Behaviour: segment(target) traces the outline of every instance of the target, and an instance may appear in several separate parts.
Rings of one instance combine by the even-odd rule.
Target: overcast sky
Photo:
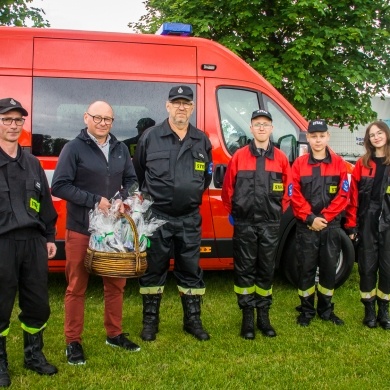
[[[45,18],[50,22],[52,28],[87,30],[119,32],[132,32],[126,25],[130,22],[134,22],[138,21],[140,17],[146,13],[145,7],[142,0],[111,0],[107,1],[97,0],[35,0],[29,5],[44,9],[46,16]]]

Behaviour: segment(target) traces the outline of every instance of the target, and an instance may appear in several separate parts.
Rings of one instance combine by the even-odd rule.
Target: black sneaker
[[[69,364],[74,365],[82,365],[86,364],[86,362],[82,346],[79,342],[72,342],[67,345],[66,349],[66,353],[67,359]]]
[[[106,343],[106,344],[111,346],[114,347],[120,347],[132,352],[136,352],[141,350],[140,346],[129,340],[126,336],[129,336],[129,333],[122,333],[117,336],[112,338],[108,337],[107,336]]]

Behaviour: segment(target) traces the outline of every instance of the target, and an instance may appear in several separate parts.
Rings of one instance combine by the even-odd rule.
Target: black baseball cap
[[[23,116],[28,116],[28,114],[27,110],[22,107],[21,103],[16,100],[12,98],[2,98],[4,99],[0,99],[0,114],[2,114],[8,112],[12,110],[16,110],[22,113]]]
[[[324,132],[328,130],[327,124],[326,124],[325,120],[321,119],[315,119],[317,120],[312,120],[309,122],[308,129],[308,133],[320,132]]]
[[[272,115],[267,111],[262,109],[258,109],[260,110],[257,110],[252,113],[251,120],[255,119],[256,118],[261,116],[266,117],[272,121]]]
[[[191,101],[193,100],[193,92],[191,88],[187,86],[183,85],[179,86],[177,86],[170,89],[168,100],[170,101],[175,100],[180,98],[185,99]]]

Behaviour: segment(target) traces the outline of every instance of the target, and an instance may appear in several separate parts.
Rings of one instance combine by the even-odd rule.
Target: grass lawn
[[[59,367],[59,373],[53,377],[42,377],[23,368],[23,349],[22,332],[17,319],[18,307],[14,310],[10,332],[7,339],[12,389],[199,389],[390,389],[390,332],[380,328],[368,329],[362,325],[363,307],[359,300],[357,266],[346,284],[337,290],[334,298],[335,312],[347,323],[343,328],[324,322],[317,317],[308,328],[299,327],[295,322],[297,314],[295,307],[299,302],[296,290],[277,275],[274,287],[274,302],[271,312],[271,320],[278,334],[276,338],[265,338],[258,332],[254,341],[241,339],[239,335],[241,316],[233,289],[233,272],[205,272],[207,291],[204,299],[202,321],[212,337],[210,341],[200,342],[182,331],[182,309],[175,282],[171,273],[162,301],[160,331],[155,342],[143,342],[140,337],[142,314],[142,301],[138,291],[137,280],[128,280],[124,308],[124,331],[130,333],[130,338],[141,345],[141,352],[131,353],[105,345],[105,332],[103,326],[103,304],[101,279],[92,276],[87,294],[86,317],[83,344],[87,360],[86,366],[69,366],[66,361],[63,331],[65,278],[63,274],[51,274],[49,282],[52,313],[44,338],[45,344],[44,351],[49,361]]]

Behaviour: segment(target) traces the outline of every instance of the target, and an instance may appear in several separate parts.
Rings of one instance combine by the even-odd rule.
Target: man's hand
[[[105,214],[107,214],[109,209],[110,209],[111,205],[111,204],[107,198],[103,197],[102,196],[100,203],[98,205],[98,209],[100,210]]]
[[[310,230],[319,231],[327,227],[327,220],[324,218],[320,217],[316,217],[314,220],[312,225],[310,226],[309,227]]]
[[[56,247],[55,243],[48,242],[47,244],[48,258],[51,259],[55,256],[57,251],[57,247]]]

